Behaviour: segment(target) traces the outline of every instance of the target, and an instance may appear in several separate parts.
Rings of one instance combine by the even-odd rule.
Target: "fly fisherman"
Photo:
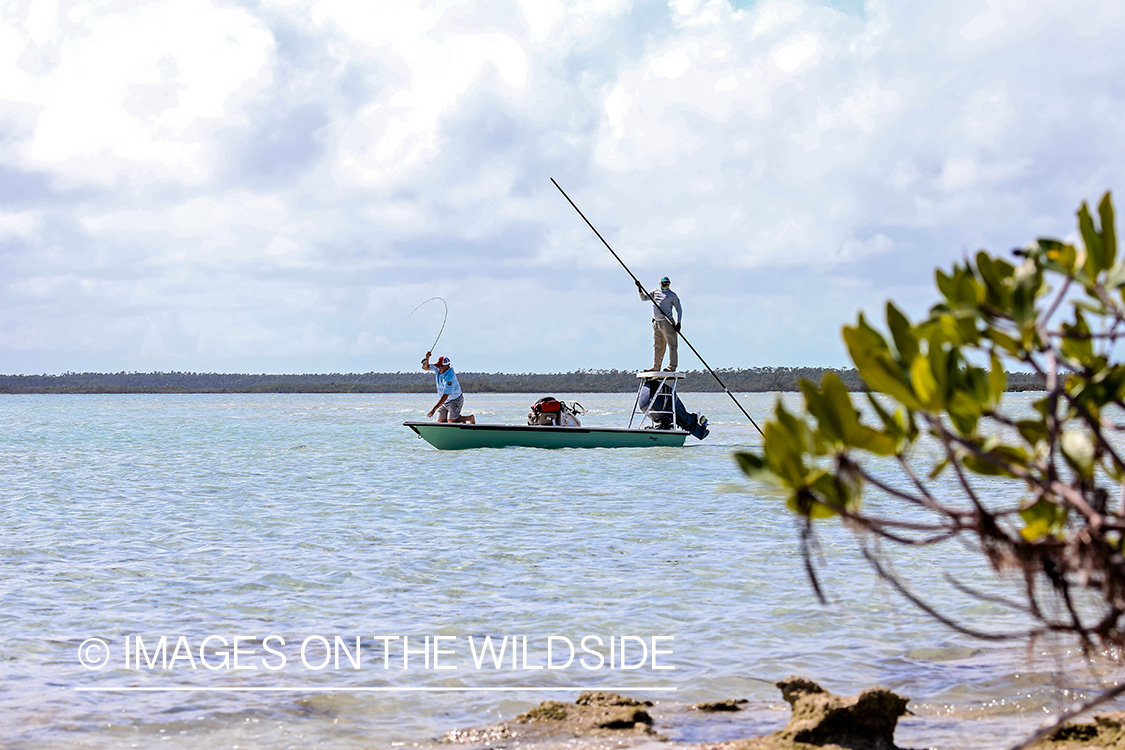
[[[437,422],[466,423],[475,424],[475,415],[461,415],[464,399],[463,394],[455,373],[451,366],[449,358],[444,356],[439,356],[432,364],[429,360],[433,352],[427,352],[425,357],[422,361],[422,370],[427,371],[433,371],[435,375],[437,392],[440,397],[436,405],[427,413],[427,417],[433,417],[436,411],[438,417]]]
[[[676,370],[678,365],[678,334],[682,321],[682,308],[677,294],[670,289],[670,279],[666,276],[661,279],[659,288],[647,293],[638,280],[636,284],[642,301],[653,301],[653,331],[654,363],[651,371],[660,371],[666,348],[669,354],[669,366],[663,369],[670,372]],[[679,321],[673,320],[673,308],[677,314]]]

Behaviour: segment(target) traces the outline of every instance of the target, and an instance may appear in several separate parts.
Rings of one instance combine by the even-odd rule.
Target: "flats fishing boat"
[[[686,376],[680,372],[643,371],[636,374],[640,382],[629,425],[623,428],[582,426],[578,418],[584,411],[580,404],[561,402],[549,397],[539,400],[530,411],[527,424],[498,424],[407,421],[403,423],[421,438],[439,450],[516,447],[547,448],[603,448],[682,447],[690,434],[701,440],[708,435],[707,418],[686,412],[676,393],[678,382]]]
[[[620,428],[582,426],[577,416],[583,412],[580,405],[563,403],[551,398],[542,399],[533,406],[527,424],[497,424],[475,423],[473,415],[458,416],[459,406],[449,411],[455,421],[437,422],[408,421],[403,424],[440,451],[489,447],[578,448],[643,447],[682,447],[689,434],[702,441],[709,433],[706,417],[686,411],[676,392],[683,373],[655,370],[637,372],[640,383],[628,427]],[[643,296],[658,307],[658,300],[649,292],[556,181],[550,180],[633,280]],[[761,434],[758,425],[681,331],[677,321],[673,326],[675,333],[700,361],[728,396]],[[459,385],[453,391],[443,390],[439,381],[438,393],[451,395],[455,400],[461,393]],[[424,371],[430,369],[431,348],[422,363]],[[447,400],[444,394],[431,415]],[[661,353],[654,366],[658,368],[662,358]],[[661,310],[668,324],[673,321]],[[445,319],[434,346],[445,327]]]

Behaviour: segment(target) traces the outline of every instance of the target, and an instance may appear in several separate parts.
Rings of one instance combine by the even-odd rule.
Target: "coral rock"
[[[1068,723],[1056,731],[1046,740],[1034,746],[1043,750],[1055,748],[1059,750],[1125,750],[1125,712],[1115,712],[1113,713],[1094,716],[1094,723]]]
[[[730,712],[741,711],[743,705],[749,702],[745,699],[729,699],[721,701],[696,703],[689,706],[693,710],[707,712]]]
[[[815,683],[803,678],[791,677],[776,684],[781,689],[784,699],[792,705],[793,714],[786,727],[772,736],[776,738],[815,745],[836,745],[853,750],[897,750],[893,738],[898,719],[906,712],[907,699],[887,689],[878,687],[866,689],[854,697],[841,697],[828,692]]]
[[[529,736],[543,736],[606,737],[640,733],[651,738],[660,738],[651,730],[652,718],[645,709],[653,704],[606,692],[590,691],[581,694],[575,704],[549,700],[507,722],[483,728],[450,731],[445,736],[445,742],[469,743]]]

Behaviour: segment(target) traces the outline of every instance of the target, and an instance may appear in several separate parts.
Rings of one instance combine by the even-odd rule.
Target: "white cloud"
[[[213,175],[209,140],[216,129],[245,122],[240,108],[262,88],[268,86],[273,39],[259,21],[243,10],[219,7],[203,0],[168,0],[130,5],[123,10],[94,3],[77,3],[65,10],[50,2],[31,2],[23,20],[6,16],[0,46],[9,50],[0,77],[0,98],[36,113],[31,137],[17,146],[20,166],[49,170],[64,179],[111,185],[123,176],[145,182],[154,179],[200,185]],[[44,61],[43,46],[53,50]]]
[[[456,111],[466,98],[473,97],[483,78],[496,77],[501,95],[519,98],[529,85],[529,58],[522,42],[509,32],[469,29],[462,31],[445,17],[457,6],[451,2],[421,7],[409,3],[377,4],[354,3],[347,0],[323,0],[314,6],[311,19],[319,26],[332,28],[352,44],[338,48],[341,58],[370,57],[395,71],[394,80],[385,80],[379,97],[350,117],[338,121],[332,128],[340,146],[335,167],[336,179],[352,185],[388,185],[407,179],[422,163],[438,158],[446,145],[441,138],[442,121]]]
[[[770,56],[772,63],[780,70],[785,73],[790,73],[815,65],[819,44],[818,39],[814,35],[806,33],[800,33],[786,40],[772,49]]]
[[[1103,0],[1074,5],[1053,0],[953,0],[936,6],[868,0],[861,15],[806,0],[761,0],[740,11],[724,0],[489,0],[377,3],[336,0],[275,0],[245,7],[200,0],[50,3],[36,1],[0,10],[0,357],[26,369],[87,369],[82,357],[120,357],[112,367],[263,369],[265,361],[323,370],[413,368],[418,331],[390,321],[434,293],[450,298],[461,353],[485,370],[628,366],[645,353],[644,310],[633,304],[629,279],[547,180],[556,177],[639,276],[674,276],[702,351],[730,352],[731,364],[840,364],[836,330],[859,307],[879,308],[887,296],[909,290],[914,315],[924,309],[931,269],[983,244],[1002,250],[1041,234],[1067,233],[1077,201],[1121,185],[1125,89],[1118,85],[1125,4]],[[562,326],[569,346],[545,350],[534,343],[553,326]]]
[[[18,239],[30,239],[41,226],[41,218],[39,214],[31,211],[13,212],[0,211],[0,241]]]
[[[644,78],[661,78],[676,79],[681,77],[692,67],[695,60],[699,55],[699,47],[696,42],[692,41],[664,52],[651,59],[648,63]]]

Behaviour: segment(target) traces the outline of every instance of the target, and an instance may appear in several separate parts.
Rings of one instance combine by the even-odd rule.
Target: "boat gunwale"
[[[548,433],[553,432],[569,434],[592,433],[612,433],[678,435],[690,436],[689,431],[679,430],[656,430],[644,428],[622,428],[555,425],[537,425],[493,423],[459,423],[428,421],[404,421],[403,425],[409,427],[416,433],[420,434],[419,427],[454,428],[472,431],[488,431],[507,430],[521,432],[525,431],[539,433]]]

